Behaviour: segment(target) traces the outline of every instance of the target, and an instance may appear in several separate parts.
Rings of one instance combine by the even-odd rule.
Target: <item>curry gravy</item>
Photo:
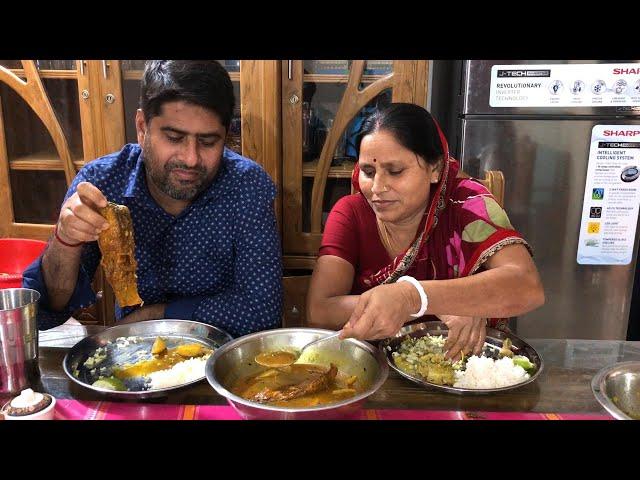
[[[281,350],[275,351],[262,353],[256,356],[255,359],[256,363],[268,367],[279,367],[286,366],[290,365],[294,363],[298,356],[291,352]]]
[[[321,365],[305,364],[293,364],[287,367],[273,368],[267,368],[258,373],[239,378],[231,387],[231,392],[245,399],[251,400],[259,393],[266,389],[272,390],[279,390],[302,383],[327,372],[327,368]],[[357,377],[349,377],[339,371],[334,380],[323,390],[287,400],[269,402],[270,405],[286,407],[311,407],[338,402],[354,396],[364,390]]]
[[[213,351],[198,344],[183,344],[173,348],[167,349],[158,354],[154,354],[151,359],[139,361],[134,364],[126,364],[121,367],[115,368],[113,374],[120,379],[125,379],[134,377],[145,376],[153,372],[172,368],[175,365],[182,362],[186,359],[205,355]]]

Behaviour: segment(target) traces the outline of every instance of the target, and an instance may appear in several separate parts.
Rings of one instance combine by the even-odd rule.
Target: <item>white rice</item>
[[[522,367],[515,365],[511,359],[507,357],[496,360],[486,357],[479,357],[474,355],[469,358],[464,371],[455,371],[456,381],[453,386],[459,388],[483,389],[504,387],[517,384],[526,381],[530,376]]]
[[[116,338],[115,342],[116,346],[118,349],[127,347],[130,343],[138,344],[139,337],[134,336],[130,336],[128,337],[120,337]],[[112,343],[114,342],[110,342],[108,343]]]
[[[174,365],[169,369],[153,372],[147,376],[150,380],[149,389],[153,390],[172,387],[190,382],[195,381],[205,376],[205,366],[210,354],[200,357],[188,359]]]

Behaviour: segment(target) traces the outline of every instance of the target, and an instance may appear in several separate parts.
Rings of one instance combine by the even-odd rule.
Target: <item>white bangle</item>
[[[417,290],[420,296],[421,302],[421,306],[419,311],[415,314],[409,315],[414,318],[418,318],[423,316],[426,312],[428,305],[428,298],[426,293],[420,282],[413,277],[409,276],[402,276],[396,281],[399,282],[405,281],[412,284]]]

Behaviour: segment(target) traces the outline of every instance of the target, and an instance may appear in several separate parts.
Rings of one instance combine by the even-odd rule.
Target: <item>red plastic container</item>
[[[0,289],[13,288],[20,288],[22,285],[22,273],[26,268],[30,264],[43,252],[47,244],[46,242],[30,239],[8,238],[0,238]]]

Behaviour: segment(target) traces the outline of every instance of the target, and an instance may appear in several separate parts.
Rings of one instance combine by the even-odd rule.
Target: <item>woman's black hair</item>
[[[163,103],[174,101],[183,101],[200,106],[217,114],[228,131],[233,114],[235,101],[232,81],[228,73],[222,65],[215,60],[153,60],[146,63],[141,85],[140,104],[146,122],[150,122],[153,117],[160,115]]]
[[[408,103],[392,103],[387,106],[377,110],[364,121],[357,140],[357,152],[359,157],[362,139],[367,135],[380,131],[390,132],[398,143],[425,160],[428,164],[433,165],[437,164],[443,154],[443,149],[433,117],[427,110],[417,105]]]

